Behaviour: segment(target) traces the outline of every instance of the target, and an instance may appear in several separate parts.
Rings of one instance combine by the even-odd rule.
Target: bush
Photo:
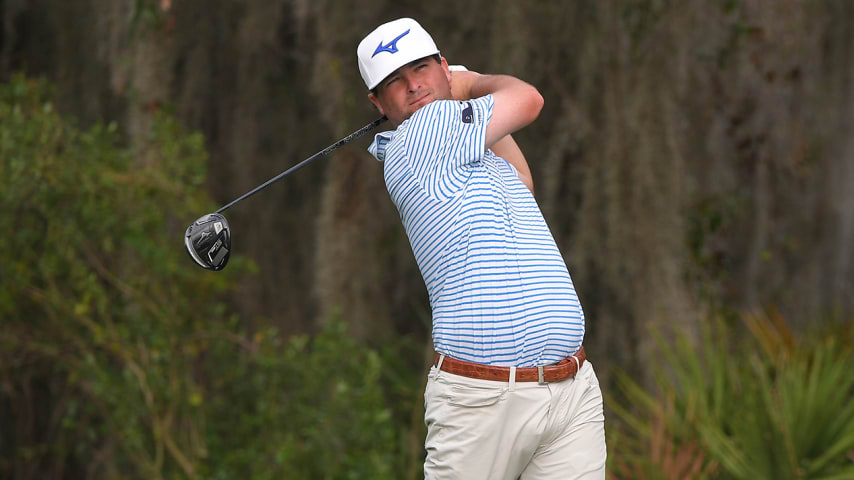
[[[661,344],[663,364],[656,374],[659,394],[654,397],[625,375],[620,377],[620,390],[624,398],[611,403],[624,428],[612,434],[611,470],[620,478],[811,479],[854,479],[854,360],[850,322],[835,331],[799,343],[780,317],[774,314],[767,316],[745,316],[751,335],[745,342],[732,342],[734,331],[720,324],[706,330],[700,349],[683,339],[673,350]]]
[[[344,324],[334,323],[314,338],[299,336],[284,340],[272,329],[257,334],[251,355],[234,356],[231,352],[235,346],[222,343],[210,353],[239,361],[213,382],[206,410],[208,418],[223,420],[209,426],[209,449],[220,453],[205,466],[206,477],[217,479],[240,478],[267,479],[295,478],[318,479],[402,479],[407,466],[407,414],[420,399],[420,393],[411,387],[418,384],[411,374],[401,377],[403,381],[393,382],[393,355],[383,355],[357,344],[349,338]],[[405,387],[393,395],[394,384]]]
[[[408,414],[420,398],[414,373],[393,364],[392,355],[357,346],[339,323],[316,336],[285,339],[270,324],[248,332],[220,300],[251,266],[234,256],[227,270],[215,274],[196,268],[183,250],[182,237],[187,224],[214,207],[202,190],[207,157],[202,136],[185,130],[167,114],[156,114],[148,144],[125,148],[115,123],[80,130],[54,110],[50,84],[17,76],[8,84],[0,85],[0,174],[5,182],[0,204],[0,231],[5,233],[0,263],[0,477],[23,479],[80,478],[401,478],[408,436]]]

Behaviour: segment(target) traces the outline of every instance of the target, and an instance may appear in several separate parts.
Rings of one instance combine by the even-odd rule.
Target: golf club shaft
[[[275,182],[281,179],[315,160],[328,154],[348,143],[362,136],[375,128],[387,120],[387,117],[383,116],[345,137],[333,144],[318,152],[267,181],[217,210],[216,213],[221,213],[241,201],[251,196]]]

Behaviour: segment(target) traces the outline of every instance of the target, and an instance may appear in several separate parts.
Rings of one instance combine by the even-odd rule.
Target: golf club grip
[[[375,128],[387,120],[387,117],[383,116],[327,147],[272,178],[264,183],[246,193],[217,210],[215,213],[221,213],[241,201],[249,197],[273,183],[319,158],[325,156],[344,145],[362,136]]]

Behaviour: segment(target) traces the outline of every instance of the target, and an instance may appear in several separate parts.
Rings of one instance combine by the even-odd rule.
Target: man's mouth
[[[417,99],[410,103],[410,106],[412,106],[426,99],[429,95],[429,93],[427,94],[425,94]]]

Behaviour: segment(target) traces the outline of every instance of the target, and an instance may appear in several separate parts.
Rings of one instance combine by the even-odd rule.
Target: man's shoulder
[[[475,135],[485,126],[490,114],[490,110],[492,102],[491,94],[480,98],[460,101],[452,99],[446,100],[436,100],[422,107],[415,112],[394,131],[388,143],[388,151],[395,151],[399,154],[419,156],[436,154],[436,150],[429,147],[447,143],[451,137]]]
[[[438,115],[449,114],[459,102],[455,100],[435,100],[427,104],[422,107],[415,112],[413,114],[406,122],[414,123],[418,123],[418,120],[424,118],[437,116]]]
[[[466,124],[479,123],[480,118],[486,117],[489,110],[492,104],[492,95],[485,96],[469,100],[436,100],[422,107],[413,114],[402,126],[409,123],[421,126],[433,125],[436,120],[446,120],[450,122]]]

